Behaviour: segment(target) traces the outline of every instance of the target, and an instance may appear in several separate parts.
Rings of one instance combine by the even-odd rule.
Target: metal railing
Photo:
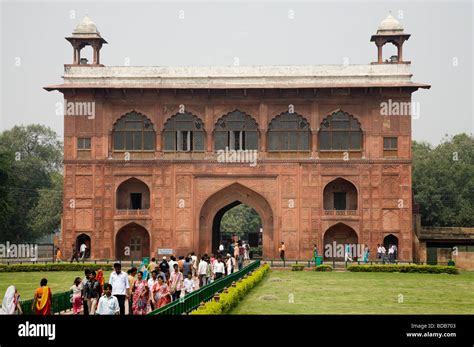
[[[68,310],[72,308],[72,303],[70,302],[72,291],[68,291],[64,292],[58,293],[52,295],[52,302],[51,313],[53,314],[62,312]],[[28,300],[20,301],[20,305],[22,309],[23,315],[34,315],[35,311],[32,306],[34,298]]]
[[[256,260],[235,273],[225,276],[183,297],[149,313],[149,315],[179,315],[188,313],[199,307],[201,303],[211,300],[215,294],[230,286],[232,282],[237,281],[253,270],[257,269],[260,265],[260,260]]]

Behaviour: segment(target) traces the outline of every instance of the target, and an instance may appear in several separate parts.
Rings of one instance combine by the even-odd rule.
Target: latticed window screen
[[[205,136],[204,125],[201,119],[188,112],[181,113],[178,113],[170,118],[165,124],[163,133],[164,143],[163,150],[171,152],[180,151],[186,152],[193,151],[205,151]]]
[[[361,150],[362,144],[362,131],[360,127],[360,123],[352,115],[340,110],[325,118],[321,124],[319,132],[319,149],[322,151],[326,150],[341,151],[352,150],[357,151]]]
[[[306,119],[295,113],[286,112],[279,115],[270,122],[268,133],[268,151],[310,151],[311,145],[311,135],[310,126]]]
[[[141,114],[134,111],[123,116],[114,124],[113,131],[113,148],[118,151],[122,150],[129,151],[153,151],[155,148],[155,133],[152,122],[148,118]]]
[[[236,150],[258,150],[258,126],[254,118],[240,111],[236,110],[229,113],[218,120],[214,130],[214,150],[223,150],[226,148]]]

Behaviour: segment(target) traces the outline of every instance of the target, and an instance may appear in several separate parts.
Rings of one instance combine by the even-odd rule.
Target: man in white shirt
[[[125,300],[129,298],[129,282],[127,273],[121,271],[121,263],[114,263],[114,269],[115,271],[111,273],[110,277],[109,282],[112,286],[112,295],[116,297],[118,301],[120,308],[120,314],[123,315],[125,314]]]
[[[388,253],[389,258],[389,262],[392,263],[394,262],[394,256],[395,250],[393,245],[392,244],[389,248]]]
[[[206,258],[205,256],[202,256],[198,268],[199,287],[201,288],[202,287],[206,284],[207,284],[207,276],[209,264],[207,263]]]
[[[82,243],[80,247],[80,255],[81,259],[80,257],[81,260],[84,259],[86,252],[87,247],[85,243]]]
[[[112,285],[108,284],[105,284],[104,289],[105,294],[99,299],[99,303],[95,314],[100,315],[118,315],[120,312],[120,308],[119,303],[116,297],[111,295],[112,291]]]
[[[227,257],[227,264],[226,262],[227,268],[227,275],[231,275],[229,274],[233,273],[233,269],[235,264],[235,261],[233,257],[228,252]]]
[[[174,270],[174,264],[178,264],[176,260],[176,258],[173,254],[171,257],[170,255],[170,261],[168,262],[169,266],[169,270],[170,274],[171,276],[171,274]]]
[[[218,257],[214,264],[214,276],[215,280],[216,280],[224,276],[225,268],[225,266],[223,262],[222,261],[221,256],[218,256]]]
[[[188,271],[187,278],[184,279],[184,285],[185,295],[189,294],[194,291],[195,286],[194,281],[192,277],[192,273]]]
[[[195,252],[192,252],[190,257],[191,257],[192,262],[193,266],[193,275],[196,276],[197,276],[197,266],[198,268],[197,260],[197,256],[193,253]]]

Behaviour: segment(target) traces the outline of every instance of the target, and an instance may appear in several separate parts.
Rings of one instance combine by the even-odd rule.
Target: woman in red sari
[[[137,279],[134,283],[132,289],[132,309],[133,315],[147,315],[147,305],[149,298],[149,290],[148,285],[146,280],[143,280],[143,271],[138,271],[137,275]]]
[[[155,308],[159,308],[171,302],[171,295],[168,288],[167,284],[166,284],[161,276],[159,276],[157,282],[155,282],[152,288],[152,301]]]
[[[36,289],[33,302],[33,309],[36,313],[36,315],[51,315],[52,297],[51,289],[47,285],[47,279],[43,278],[40,283],[41,287]]]

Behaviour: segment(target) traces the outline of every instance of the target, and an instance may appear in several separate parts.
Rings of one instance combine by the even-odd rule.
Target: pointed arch
[[[150,257],[150,235],[148,230],[143,226],[134,222],[130,222],[119,229],[115,238],[115,255],[117,260],[140,260],[144,257]]]
[[[201,254],[206,253],[211,253],[213,241],[213,226],[216,215],[220,214],[241,203],[253,208],[259,215],[261,219],[263,231],[263,256],[271,257],[275,251],[273,246],[274,240],[273,211],[267,199],[257,192],[239,183],[235,182],[215,192],[209,196],[199,210],[199,238],[198,242],[195,246]]]
[[[135,177],[131,177],[122,182],[117,188],[116,193],[116,208],[119,209],[137,210],[148,209],[150,208],[150,190],[147,184],[141,180]]]
[[[351,227],[344,223],[340,222],[331,226],[325,231],[323,239],[324,239],[324,258],[328,260],[344,261],[345,246],[349,245],[350,247],[351,258],[358,258],[360,249],[358,249],[358,236],[356,231]]]
[[[323,190],[323,204],[324,210],[357,210],[358,206],[358,191],[356,185],[350,181],[342,177],[337,177],[326,184]]]

